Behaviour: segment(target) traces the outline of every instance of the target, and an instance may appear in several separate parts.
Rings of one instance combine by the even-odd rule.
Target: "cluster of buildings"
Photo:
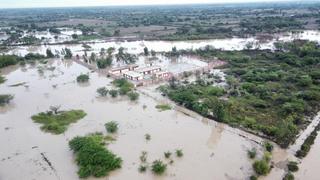
[[[172,75],[173,74],[167,71],[163,71],[161,67],[159,66],[155,66],[149,65],[151,66],[140,67],[137,65],[125,65],[127,66],[123,66],[110,69],[109,72],[110,75],[118,77],[122,77],[132,81],[137,81],[137,82],[146,80],[165,80],[169,79]]]

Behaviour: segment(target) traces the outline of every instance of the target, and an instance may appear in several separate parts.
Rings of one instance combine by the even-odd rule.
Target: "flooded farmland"
[[[0,152],[0,180],[29,179],[78,179],[77,170],[73,153],[69,150],[68,141],[74,137],[96,132],[106,133],[104,124],[109,121],[115,121],[119,123],[119,131],[116,136],[116,141],[106,146],[123,159],[123,165],[121,169],[111,173],[107,179],[159,179],[192,180],[196,178],[204,180],[214,179],[248,179],[253,172],[252,167],[252,161],[247,156],[247,151],[253,148],[258,149],[258,156],[262,156],[263,150],[262,143],[263,139],[223,124],[211,121],[179,107],[172,110],[161,112],[154,107],[158,104],[164,102],[174,104],[165,98],[161,97],[154,87],[141,87],[137,90],[142,93],[138,102],[131,102],[125,97],[119,97],[115,99],[98,97],[96,89],[103,86],[112,87],[112,79],[106,77],[104,73],[93,72],[71,60],[65,60],[56,59],[44,64],[8,67],[0,71],[7,81],[0,85],[0,94],[14,94],[14,99],[10,104],[0,108],[0,140],[4,145]],[[175,46],[179,49],[197,48],[212,45],[217,48],[230,49],[243,49],[246,43],[255,39],[236,39],[226,40],[214,40],[182,42],[147,41],[123,42],[105,42],[90,44],[94,52],[99,52],[102,47],[125,47],[129,53],[142,53],[144,47],[158,51],[169,51]],[[40,112],[47,111],[51,105],[61,105],[63,109],[81,109],[88,113],[86,117],[71,125],[63,135],[54,135],[40,131],[40,124],[33,123],[31,116]],[[163,153],[167,151],[174,151],[181,148],[184,153],[184,158],[176,159],[172,165],[168,165],[168,170],[164,176],[158,177],[149,172],[139,173],[138,169],[140,161],[139,157],[142,151],[147,151],[150,162],[159,159],[164,159]],[[262,179],[281,179],[286,170],[285,163],[289,160],[295,160],[294,151],[281,149],[276,145],[272,160],[274,167],[270,174]],[[316,179],[316,166],[320,161],[317,157],[319,150],[319,136],[310,153],[301,163],[301,169],[296,175],[298,179]],[[178,72],[182,72],[189,68],[206,66],[198,59],[194,59],[190,62],[191,57],[183,57],[176,60],[176,65],[162,55],[156,64]],[[82,45],[43,45],[41,46],[23,46],[13,49],[9,53],[20,55],[24,55],[31,51],[45,54],[45,49],[49,47],[55,50],[60,50],[65,47],[71,48],[75,53],[84,53]],[[303,33],[298,38],[302,38],[319,41],[320,33],[312,31]],[[91,75],[88,83],[80,84],[76,83],[76,77],[81,73]],[[278,39],[286,41],[294,40],[293,35],[279,37]],[[273,45],[272,41],[265,44],[261,44],[261,48],[272,49]],[[138,58],[137,65],[145,65],[147,60],[143,57]],[[151,141],[145,141],[145,134],[151,134]],[[11,169],[15,169],[18,173],[13,173]]]
[[[8,80],[0,86],[0,93],[8,93],[16,95],[13,102],[7,106],[1,108],[0,121],[1,126],[0,139],[4,145],[0,153],[0,179],[33,179],[37,178],[46,179],[78,179],[76,172],[77,168],[74,162],[74,157],[68,146],[68,140],[76,136],[96,132],[105,132],[104,123],[111,120],[117,121],[120,127],[115,141],[108,146],[111,150],[123,158],[123,167],[110,175],[110,179],[193,179],[197,177],[201,179],[210,179],[214,176],[220,179],[246,179],[251,172],[251,163],[247,156],[247,150],[253,148],[261,149],[260,145],[255,142],[262,139],[221,124],[211,122],[202,118],[194,118],[174,110],[159,112],[155,107],[158,102],[143,94],[137,103],[133,103],[122,97],[117,99],[105,98],[97,98],[96,89],[104,85],[110,86],[111,80],[96,73],[91,73],[85,68],[71,61],[54,60],[45,66],[54,66],[56,70],[47,70],[40,74],[36,66],[16,67],[5,69],[1,72]],[[47,110],[51,105],[62,105],[62,109],[83,109],[88,115],[77,123],[71,125],[63,135],[54,135],[41,131],[38,124],[34,123],[30,117],[34,114]],[[177,149],[183,149],[185,156],[169,166],[166,175],[160,178],[155,176],[150,173],[142,174],[138,172],[139,156],[142,151],[148,151],[150,160],[163,159],[164,151],[173,151]],[[75,82],[75,77],[81,73],[90,73],[90,80],[88,84],[80,85]],[[147,143],[144,137],[146,133],[151,134],[151,140]],[[23,86],[10,87],[10,85],[25,82]],[[11,169],[15,169],[18,173],[13,173]],[[44,160],[44,156],[48,161]]]
[[[203,40],[177,41],[114,41],[106,42],[102,40],[98,41],[93,41],[83,42],[91,46],[89,53],[90,52],[94,52],[98,53],[103,48],[113,47],[117,49],[121,47],[124,47],[128,53],[138,54],[143,52],[144,47],[147,47],[151,50],[158,52],[166,52],[171,51],[174,46],[179,50],[184,49],[197,49],[209,45],[214,47],[218,49],[229,50],[241,50],[245,48],[248,43],[252,45],[252,48],[269,49],[274,49],[274,42],[279,41],[291,41],[295,39],[301,39],[315,41],[320,41],[320,31],[304,31],[303,32],[275,34],[271,39],[266,39],[259,42],[258,37],[242,38],[221,39]],[[64,48],[70,48],[74,54],[83,55],[85,50],[82,44],[68,44],[64,45],[58,44],[60,45],[50,45],[28,46],[23,46],[15,47],[8,52],[8,54],[13,54],[23,56],[30,52],[35,53],[45,54],[47,48],[50,48],[53,52],[60,51]]]

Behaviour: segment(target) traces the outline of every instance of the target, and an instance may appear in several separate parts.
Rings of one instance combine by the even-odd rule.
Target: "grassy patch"
[[[156,105],[156,107],[159,111],[163,111],[170,110],[173,108],[169,105],[167,104],[158,104],[160,105]]]
[[[71,123],[74,123],[86,116],[85,112],[81,110],[72,110],[68,111],[55,111],[57,112],[52,111],[42,112],[38,114],[31,117],[32,118],[34,122],[42,124],[41,129],[47,132],[49,132],[55,134],[60,134],[66,131],[68,127]]]
[[[78,174],[80,178],[86,178],[90,176],[98,177],[102,177],[108,175],[112,171],[121,168],[122,160],[120,157],[118,157],[110,151],[104,147],[104,137],[100,134],[95,134],[82,137],[76,137],[72,139],[69,143],[70,148],[73,150],[76,156],[76,161],[79,167]]]

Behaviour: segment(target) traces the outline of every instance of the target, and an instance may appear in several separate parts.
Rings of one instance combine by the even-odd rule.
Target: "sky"
[[[18,8],[41,7],[75,7],[82,6],[80,7],[91,6],[103,6],[126,5],[153,5],[162,4],[166,5],[173,4],[186,4],[217,3],[229,3],[252,2],[267,2],[265,1],[276,2],[280,0],[0,0],[0,8]],[[288,0],[293,1],[295,0]],[[307,0],[302,0],[305,1]]]

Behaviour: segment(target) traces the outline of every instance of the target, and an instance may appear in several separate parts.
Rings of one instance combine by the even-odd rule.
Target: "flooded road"
[[[111,80],[96,73],[92,73],[85,68],[71,61],[54,60],[49,63],[43,72],[39,71],[37,66],[17,67],[11,67],[3,70],[2,73],[8,81],[0,85],[0,94],[10,93],[15,96],[12,102],[7,106],[0,108],[0,140],[3,145],[0,152],[0,180],[43,179],[49,180],[64,179],[72,180],[77,179],[77,167],[74,161],[74,157],[68,146],[68,141],[76,136],[96,132],[105,132],[104,123],[116,120],[119,124],[119,131],[114,142],[108,145],[109,149],[123,158],[123,165],[121,169],[110,174],[108,178],[113,180],[134,179],[165,179],[188,180],[199,179],[203,180],[218,179],[246,179],[252,174],[251,161],[247,156],[247,149],[257,148],[261,155],[262,147],[254,141],[263,141],[260,138],[230,127],[204,119],[191,117],[175,110],[160,112],[154,107],[159,103],[151,97],[141,94],[140,99],[134,103],[123,97],[115,99],[97,97],[96,89],[105,85],[111,90]],[[51,105],[61,105],[63,110],[74,109],[82,109],[88,114],[85,118],[71,125],[63,135],[54,135],[40,131],[40,125],[32,122],[30,117],[34,114],[48,110]],[[138,169],[140,162],[139,157],[142,151],[148,151],[148,163],[160,158],[165,161],[163,153],[167,151],[173,152],[177,149],[182,149],[184,154],[182,158],[174,158],[174,163],[168,166],[166,174],[160,177],[155,176],[149,171],[145,173],[139,173]],[[75,79],[81,73],[90,73],[90,80],[88,84],[76,84]],[[151,135],[151,140],[147,142],[144,137],[146,133]],[[24,82],[24,85],[13,87],[11,85]]]

